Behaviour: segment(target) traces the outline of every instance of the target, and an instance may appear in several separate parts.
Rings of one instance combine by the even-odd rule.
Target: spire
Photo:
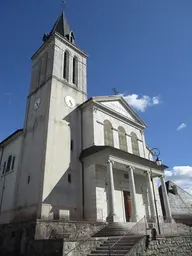
[[[74,43],[74,38],[75,40],[74,34],[71,30],[67,22],[67,20],[63,11],[60,16],[58,18],[54,25],[49,34],[44,34],[43,39],[43,40],[45,43],[48,39],[50,37],[54,34],[57,33],[59,34],[66,39],[72,43]]]

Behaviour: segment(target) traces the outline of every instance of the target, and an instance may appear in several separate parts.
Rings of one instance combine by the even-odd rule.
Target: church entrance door
[[[131,199],[130,192],[128,191],[123,191],[124,197],[125,210],[126,222],[130,222],[131,214],[132,214],[131,205]]]

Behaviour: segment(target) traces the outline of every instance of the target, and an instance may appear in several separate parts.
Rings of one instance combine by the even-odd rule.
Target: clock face
[[[74,108],[76,104],[74,99],[70,96],[66,96],[65,99],[65,101],[68,107],[73,108]]]
[[[38,97],[35,101],[34,106],[34,110],[36,110],[40,107],[41,103],[41,99],[39,98]]]

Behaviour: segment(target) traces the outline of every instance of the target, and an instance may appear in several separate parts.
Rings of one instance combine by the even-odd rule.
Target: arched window
[[[118,129],[119,144],[119,148],[124,151],[128,151],[127,148],[127,142],[126,133],[124,128],[120,126]]]
[[[78,61],[77,57],[74,57],[73,60],[73,85],[74,83],[77,87],[78,85]]]
[[[8,158],[7,165],[6,172],[9,172],[11,167],[12,158],[11,154]]]
[[[63,78],[67,80],[68,82],[69,80],[69,52],[67,51],[65,51],[64,56],[63,71]]]
[[[104,123],[104,144],[110,146],[114,146],[113,133],[113,131],[111,123],[107,120],[105,120]]]
[[[138,139],[136,134],[133,132],[131,134],[132,150],[132,153],[136,155],[140,156],[139,149]]]

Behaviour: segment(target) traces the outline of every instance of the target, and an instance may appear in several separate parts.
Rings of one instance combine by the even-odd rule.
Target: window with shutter
[[[140,156],[139,147],[137,135],[133,132],[131,134],[132,150],[132,153],[136,155]]]
[[[113,133],[113,131],[111,123],[107,120],[105,120],[104,123],[104,144],[110,146],[114,146]]]
[[[15,155],[12,160],[12,165],[11,170],[15,169],[14,168],[15,160]]]
[[[12,158],[11,154],[8,158],[7,165],[6,172],[9,172],[11,167]]]
[[[125,129],[123,127],[119,127],[118,130],[119,144],[119,148],[122,150],[127,152],[128,151],[127,148],[127,141]]]

